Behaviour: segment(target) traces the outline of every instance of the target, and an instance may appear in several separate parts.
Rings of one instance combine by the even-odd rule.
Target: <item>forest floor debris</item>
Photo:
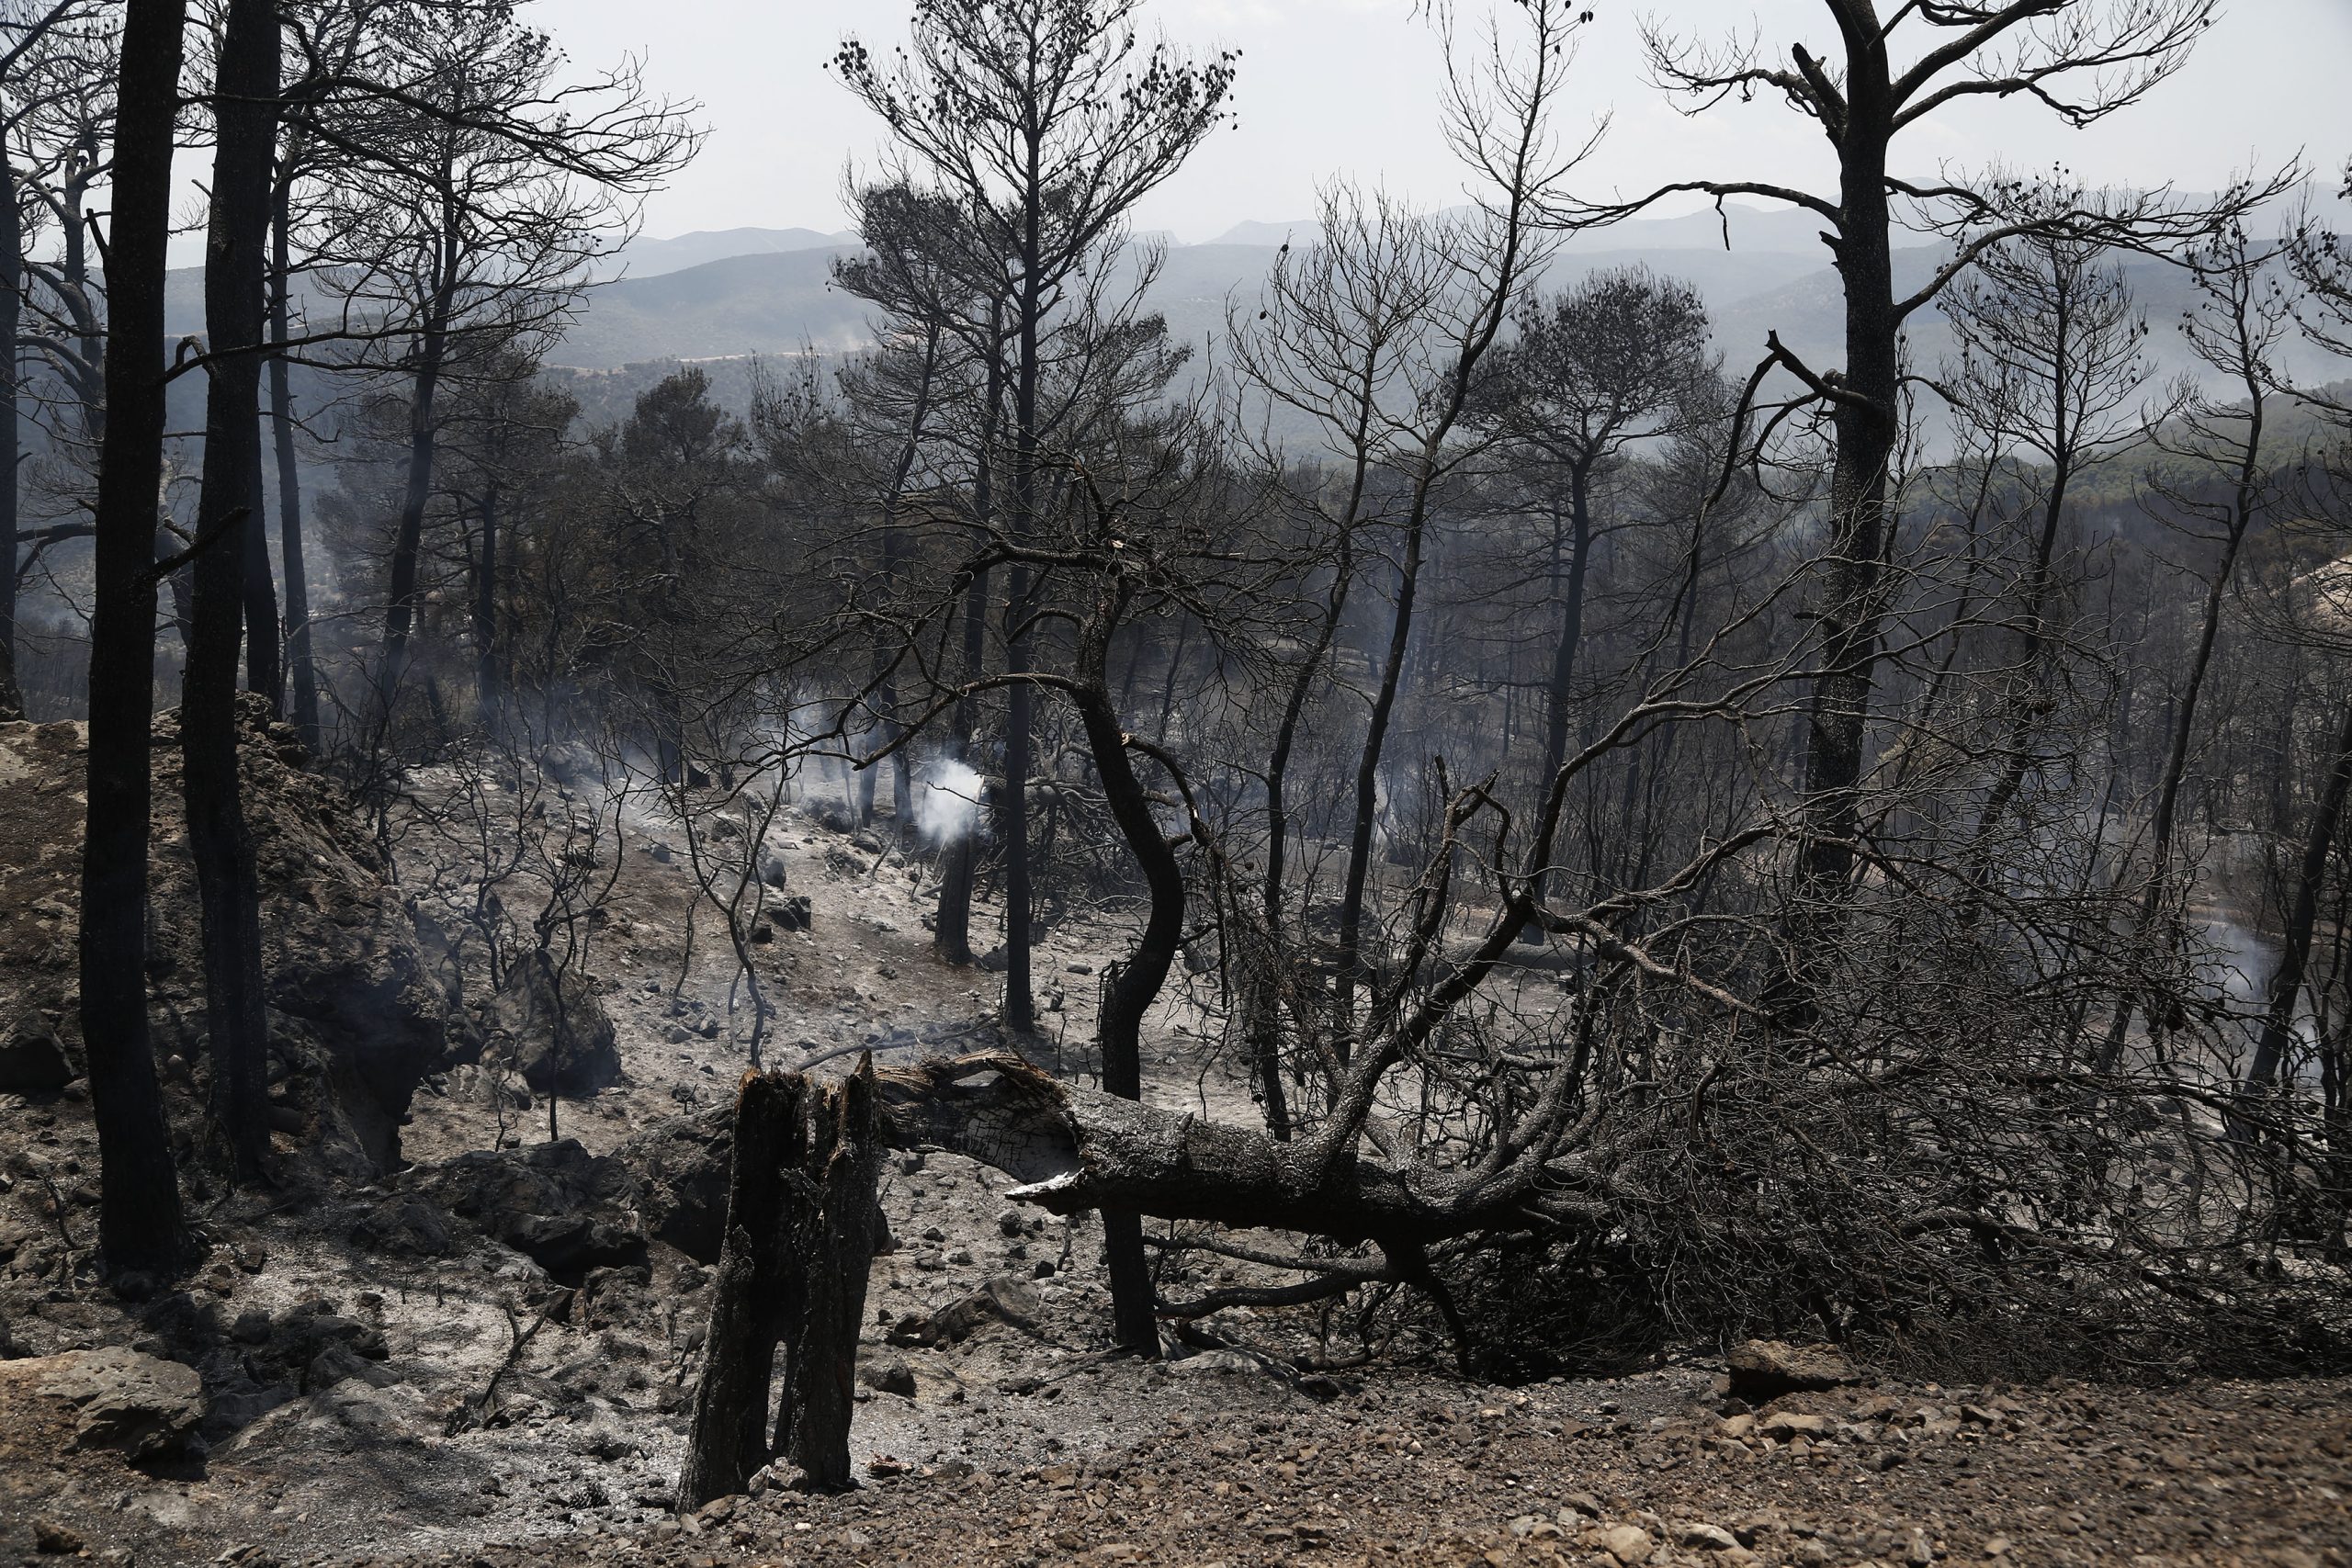
[[[190,1453],[145,1459],[77,1444],[78,1407],[33,1386],[30,1359],[0,1360],[0,1562],[451,1562],[512,1568],[535,1561],[697,1563],[1407,1561],[1442,1563],[2117,1562],[2352,1565],[2351,1386],[2323,1382],[2132,1389],[1946,1389],[1844,1382],[1865,1374],[1792,1350],[1761,1371],[1820,1385],[1725,1416],[1720,1359],[1692,1359],[1632,1378],[1489,1389],[1409,1359],[1302,1376],[1305,1318],[1236,1314],[1236,1345],[1156,1366],[1111,1355],[1099,1224],[1037,1214],[1004,1198],[1011,1179],[952,1155],[901,1154],[886,1168],[880,1198],[896,1244],[875,1263],[854,1448],[865,1487],[845,1498],[760,1495],[669,1517],[724,1188],[725,1109],[743,1064],[744,1010],[725,942],[684,942],[691,873],[631,836],[594,979],[622,1071],[616,1082],[556,1106],[558,1141],[523,1082],[477,1064],[428,1075],[399,1134],[410,1168],[367,1183],[320,1179],[263,1199],[209,1194],[196,1213],[211,1250],[177,1292],[125,1303],[94,1277],[96,1148],[80,1086],[0,1096],[0,1358],[118,1348],[195,1370],[205,1408]],[[770,847],[811,919],[756,948],[777,1008],[769,1060],[963,1051],[1001,1040],[985,1017],[995,982],[931,958],[920,861],[883,854],[838,871],[841,837],[806,807]],[[1091,983],[1118,950],[1115,919],[1078,917],[1048,934],[1038,974],[1075,978],[1031,1055],[1069,1075],[1088,1070]],[[1243,1118],[1250,1107],[1177,992],[1157,1015],[1147,1092],[1165,1103]],[[13,876],[55,880],[72,799],[64,790],[19,798]],[[17,921],[18,982],[48,975],[63,922],[55,909]],[[56,728],[23,734],[62,766],[75,737]],[[1231,1282],[1238,1266],[1193,1258],[1193,1281]]]

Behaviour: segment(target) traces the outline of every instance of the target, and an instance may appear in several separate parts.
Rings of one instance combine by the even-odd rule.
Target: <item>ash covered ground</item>
[[[1698,1347],[1618,1377],[1498,1387],[1464,1381],[1432,1345],[1363,1346],[1314,1310],[1219,1317],[1227,1344],[1151,1363],[1112,1355],[1099,1227],[1008,1202],[1010,1178],[950,1154],[898,1156],[882,1180],[893,1245],[873,1267],[854,1448],[865,1484],[851,1496],[808,1498],[763,1486],[681,1520],[669,1514],[717,1250],[730,1101],[750,1021],[734,953],[701,910],[689,857],[658,822],[626,817],[592,954],[594,1089],[556,1096],[554,1137],[492,996],[448,984],[406,840],[375,841],[281,733],[255,728],[245,761],[259,794],[280,1070],[272,1092],[282,1180],[263,1195],[190,1182],[207,1254],[187,1277],[125,1301],[96,1274],[96,1156],[71,998],[80,731],[17,724],[0,734],[0,1553],[33,1562],[2053,1562],[2352,1564],[2352,1389],[2326,1382],[2125,1388],[1904,1385],[1854,1368],[1831,1388],[1734,1400],[1718,1358]],[[933,956],[925,859],[838,826],[837,795],[788,807],[764,846],[811,916],[805,930],[771,926],[753,958],[778,1011],[767,1033],[770,1063],[1014,1048],[1061,1073],[1087,1075],[1094,987],[1124,940],[1115,909],[1056,925],[1036,956],[1050,1034],[1012,1040],[992,1024],[999,976]],[[178,1137],[194,1149],[205,1135],[192,884],[166,779],[159,781],[154,1011]],[[1154,1017],[1146,1093],[1214,1116],[1249,1116],[1247,1091],[1208,1049],[1200,1009],[1178,989]],[[1250,1266],[1213,1260],[1173,1286],[1244,1278]]]

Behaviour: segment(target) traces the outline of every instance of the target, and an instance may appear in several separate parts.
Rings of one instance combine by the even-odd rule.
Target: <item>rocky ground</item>
[[[423,865],[388,866],[283,742],[257,730],[249,763],[268,792],[273,1001],[288,1066],[272,1090],[285,1182],[258,1197],[189,1184],[208,1253],[180,1287],[126,1303],[95,1277],[96,1158],[69,989],[77,731],[0,725],[0,1560],[486,1562],[2174,1562],[2352,1564],[2346,1387],[2322,1382],[2163,1390],[1856,1386],[1792,1395],[1754,1413],[1725,1404],[1720,1366],[1698,1355],[1625,1379],[1487,1389],[1404,1355],[1310,1373],[1322,1324],[1306,1314],[1219,1319],[1235,1348],[1151,1364],[1109,1357],[1098,1226],[1036,1216],[1005,1201],[1006,1177],[953,1156],[900,1156],[882,1191],[896,1246],[875,1264],[854,1445],[867,1485],[842,1499],[763,1493],[680,1522],[667,1516],[715,1255],[726,1105],[744,1061],[745,995],[706,911],[691,954],[684,935],[695,888],[674,836],[629,818],[586,982],[611,1069],[555,1110],[482,1043],[503,1004],[439,979]],[[809,929],[772,931],[754,958],[778,1008],[768,1060],[996,1047],[996,976],[930,956],[923,863],[842,829],[822,795],[789,812],[768,841]],[[157,1023],[185,1146],[201,1139],[185,865],[167,808],[159,826]],[[1039,954],[1050,1033],[1019,1045],[1063,1072],[1084,1074],[1096,977],[1118,951],[1116,913],[1057,925]],[[1149,1093],[1220,1115],[1248,1115],[1247,1100],[1206,1048],[1202,1012],[1180,993],[1155,1021]],[[1192,1265],[1194,1287],[1247,1266]]]

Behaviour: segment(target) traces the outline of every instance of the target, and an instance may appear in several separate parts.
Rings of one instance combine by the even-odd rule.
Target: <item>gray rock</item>
[[[716,1265],[723,1240],[731,1159],[732,1105],[698,1116],[672,1118],[654,1122],[614,1151],[639,1184],[634,1205],[649,1234],[705,1265]]]
[[[592,1094],[616,1082],[622,1072],[614,1023],[585,977],[574,969],[555,970],[531,955],[515,964],[492,1006],[492,1023],[506,1036],[506,1053],[534,1092],[580,1096]]]
[[[1255,1359],[1236,1350],[1210,1350],[1200,1352],[1170,1363],[1169,1369],[1172,1374],[1190,1377],[1252,1376],[1261,1375],[1263,1370]]]
[[[917,1380],[912,1369],[904,1359],[895,1357],[887,1357],[863,1362],[858,1369],[858,1382],[877,1392],[914,1398],[917,1393]]]
[[[959,1343],[989,1321],[1001,1322],[1025,1330],[1034,1328],[1042,1304],[1034,1284],[1009,1274],[990,1279],[982,1289],[948,1304],[926,1317],[910,1315],[902,1318],[886,1336],[888,1343],[901,1347],[933,1347]]]
[[[403,1176],[403,1185],[526,1255],[554,1275],[575,1276],[593,1267],[645,1263],[648,1243],[633,1214],[641,1186],[620,1160],[590,1155],[576,1140],[566,1139],[516,1149],[471,1152],[435,1167],[415,1168]]]
[[[372,1208],[355,1224],[349,1235],[353,1243],[379,1255],[400,1258],[436,1258],[447,1256],[454,1247],[444,1218],[429,1204],[411,1198],[390,1200]]]
[[[330,1342],[312,1358],[307,1369],[307,1384],[313,1392],[330,1389],[346,1379],[356,1378],[368,1386],[383,1389],[401,1381],[398,1374],[376,1361],[366,1359],[346,1344],[340,1342]]]
[[[1677,1544],[1686,1549],[1713,1551],[1732,1551],[1741,1544],[1732,1532],[1715,1525],[1702,1522],[1690,1522],[1680,1526],[1676,1534]]]
[[[205,1414],[201,1379],[192,1368],[119,1347],[66,1353],[24,1365],[40,1393],[67,1402],[78,1410],[74,1443],[77,1448],[115,1448],[134,1460],[162,1459],[178,1453]]]

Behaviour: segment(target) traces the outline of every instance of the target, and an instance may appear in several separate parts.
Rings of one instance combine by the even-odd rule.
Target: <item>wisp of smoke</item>
[[[917,829],[927,840],[944,846],[957,842],[976,828],[982,781],[978,772],[958,760],[934,762],[916,790],[915,807]]]

